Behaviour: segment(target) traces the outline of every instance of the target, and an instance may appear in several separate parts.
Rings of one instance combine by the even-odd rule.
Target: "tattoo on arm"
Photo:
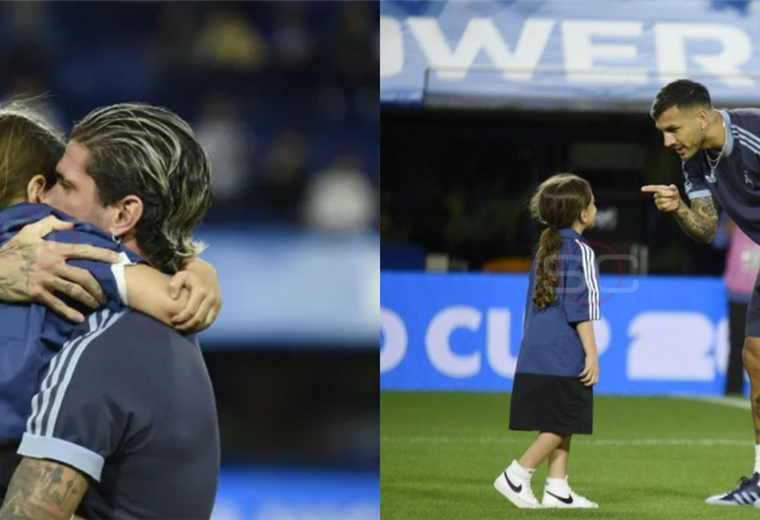
[[[703,243],[707,243],[711,242],[717,232],[718,212],[712,197],[704,197],[695,199],[691,203],[691,209],[683,204],[680,209],[675,212],[675,218],[681,228],[694,240]]]
[[[14,474],[0,513],[0,520],[70,520],[87,490],[88,482],[79,472],[65,465],[53,461],[23,458]]]

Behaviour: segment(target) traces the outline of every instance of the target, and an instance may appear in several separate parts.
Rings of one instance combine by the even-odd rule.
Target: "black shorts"
[[[4,499],[14,473],[22,458],[17,452],[19,445],[19,441],[0,441],[0,504]]]
[[[745,332],[745,336],[760,337],[760,273],[759,273],[752,292],[747,310]]]
[[[520,373],[516,373],[513,386],[510,413],[510,429],[515,430],[540,431],[562,434],[591,434],[593,429],[593,389],[583,385],[579,377],[565,377]]]

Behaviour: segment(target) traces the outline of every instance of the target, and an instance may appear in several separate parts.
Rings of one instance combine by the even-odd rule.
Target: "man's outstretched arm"
[[[52,461],[24,457],[20,463],[13,476],[4,502],[0,511],[0,520],[70,520],[80,503],[88,487],[88,482],[82,474],[66,465]]]
[[[691,208],[682,202],[678,188],[674,185],[650,185],[642,187],[642,192],[653,194],[656,206],[660,211],[672,213],[682,230],[695,241],[702,243],[710,243],[717,232],[718,222],[718,213],[717,208],[711,196],[695,198],[691,202]]]

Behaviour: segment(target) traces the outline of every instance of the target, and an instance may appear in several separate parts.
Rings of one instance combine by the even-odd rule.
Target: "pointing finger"
[[[660,192],[669,188],[669,186],[663,185],[646,185],[641,188],[641,192],[644,193],[656,193]]]

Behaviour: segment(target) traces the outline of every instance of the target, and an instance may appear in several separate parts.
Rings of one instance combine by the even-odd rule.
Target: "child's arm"
[[[585,360],[585,367],[580,375],[581,381],[585,386],[593,386],[598,382],[599,376],[599,369],[597,349],[592,321],[578,322],[576,328],[579,335],[586,355]]]
[[[87,223],[62,221],[54,216],[47,217],[24,227],[0,251],[0,259],[6,269],[0,269],[0,300],[16,302],[40,301],[71,321],[81,323],[89,309],[83,308],[78,299],[93,309],[104,303],[115,311],[122,305],[128,305],[180,330],[191,332],[203,330],[213,322],[221,306],[221,296],[216,271],[208,263],[192,257],[185,263],[185,269],[172,278],[146,265],[132,265],[123,249],[101,230]],[[2,288],[12,288],[14,293],[7,291],[3,292]]]
[[[203,330],[211,325],[216,319],[222,305],[221,290],[216,270],[213,266],[197,257],[193,257],[185,262],[184,270],[174,275],[169,285],[170,294],[175,298],[183,287],[190,291],[189,299],[182,312],[171,320],[177,330],[188,331]]]
[[[198,332],[208,327],[215,319],[221,306],[220,291],[215,269],[209,264],[197,258],[189,260],[184,270],[171,277],[143,264],[129,265],[124,268],[124,278],[126,282],[126,304],[167,324],[183,331]]]
[[[189,291],[183,290],[178,298],[174,298],[170,295],[168,287],[171,277],[145,264],[132,264],[124,267],[124,279],[126,283],[126,298],[122,295],[123,304],[151,316],[168,325],[173,326],[171,319],[182,311],[189,298]]]

